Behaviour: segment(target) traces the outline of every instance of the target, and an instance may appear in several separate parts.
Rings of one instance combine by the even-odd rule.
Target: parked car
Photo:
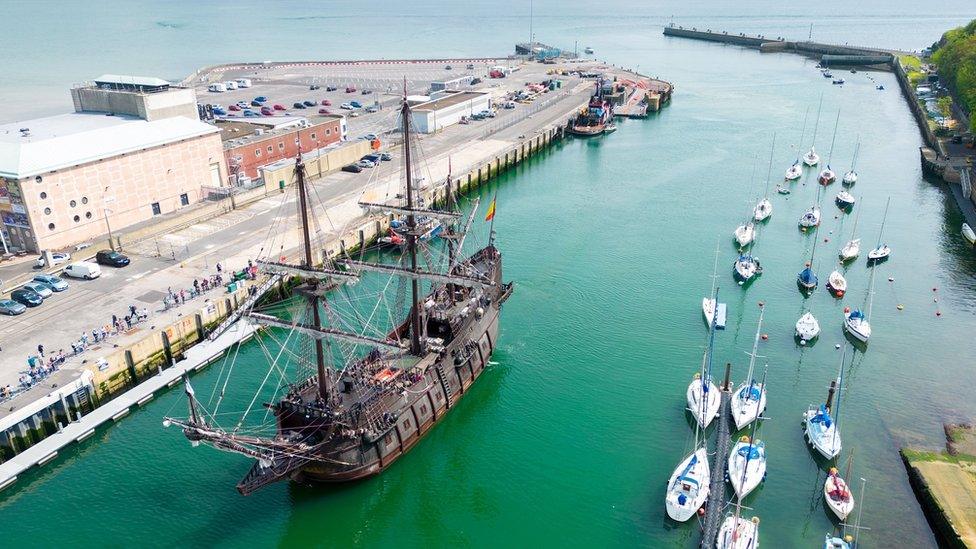
[[[443,68],[446,70],[452,70],[452,66],[451,65],[447,65]]]
[[[346,93],[353,93],[357,91],[356,87],[352,86],[347,86],[345,90]]]
[[[70,264],[65,268],[63,274],[75,278],[90,279],[98,278],[101,274],[100,267],[95,263],[82,261]]]
[[[369,160],[364,159],[359,161],[356,164],[362,168],[372,168],[376,167],[377,164]]]
[[[312,85],[309,86],[309,90],[313,90],[312,91],[320,89],[321,86],[312,84],[314,85]]]
[[[324,106],[331,106],[332,104],[332,102],[331,101],[327,99],[324,99],[321,101],[321,105]]]
[[[376,154],[368,154],[364,156],[363,155],[362,159],[373,163],[376,165],[380,164],[381,159],[380,155]]]
[[[357,101],[351,101],[350,104],[352,107],[357,109],[362,108],[362,104]]]
[[[383,153],[379,153],[379,155],[382,161],[390,161],[392,160],[392,156],[390,153],[386,152],[381,152]]]
[[[343,166],[341,169],[346,172],[358,173],[363,171],[362,167],[356,164],[348,164],[350,165]]]
[[[39,274],[34,276],[33,281],[40,283],[45,285],[55,292],[59,292],[67,290],[69,286],[68,283],[61,278],[57,276],[45,274]]]
[[[241,109],[245,109],[249,107],[250,105],[248,102],[244,101],[239,101],[235,104]]]
[[[326,91],[336,91],[337,89],[337,87],[335,86],[327,86],[326,89]]]
[[[27,307],[24,305],[11,299],[0,299],[0,313],[10,316],[19,315],[26,311]]]
[[[350,104],[352,103],[345,102],[347,103],[342,103],[340,106],[341,109],[352,110],[355,108]]]
[[[214,115],[223,116],[227,115],[227,111],[224,108],[220,107],[214,107],[213,106],[212,111]]]
[[[279,104],[275,104],[273,107],[274,110],[281,111],[285,111],[286,109],[287,108],[283,105]]]
[[[254,100],[252,102],[251,100],[250,106],[255,107],[262,107],[264,103]]]
[[[260,113],[261,111],[261,114],[266,116],[270,116],[274,114],[274,112],[271,108],[267,107],[262,107]]]
[[[130,259],[126,256],[116,251],[110,250],[102,250],[97,253],[95,258],[97,263],[99,264],[111,266],[119,268],[124,267],[130,264]]]
[[[322,108],[318,110],[319,115],[320,114],[325,115],[331,114],[331,112],[330,110],[325,108]]]
[[[243,112],[243,116],[248,117],[256,117],[261,116],[256,112],[252,110],[248,109]]]
[[[35,307],[41,305],[43,302],[43,298],[36,292],[27,288],[20,288],[13,291],[10,295],[11,299],[27,307]]]
[[[299,102],[295,102],[293,105],[294,108],[299,109],[303,109],[307,108],[303,103]]]
[[[474,78],[473,77],[469,83],[469,84],[473,86],[481,83],[482,81],[482,79],[477,77]]]
[[[366,108],[366,113],[374,113],[379,111],[379,107],[375,106],[376,105],[372,105]]]
[[[377,139],[377,135],[372,133],[362,135],[360,139],[363,140],[369,141],[373,141]]]
[[[312,107],[316,105],[317,104],[313,101],[309,100],[306,100],[301,103],[307,107]]]
[[[368,95],[372,93],[372,90],[367,89],[364,89],[361,91],[361,95]]]
[[[51,254],[51,266],[55,266],[66,262],[71,259],[71,255],[66,252],[55,252]],[[34,266],[37,268],[41,268],[46,266],[46,258],[42,253],[35,261]]]
[[[231,105],[227,108],[231,111],[239,111],[243,110],[239,106],[235,104],[236,105]]]
[[[360,116],[360,112],[358,111],[353,110],[349,115],[351,117],[358,117]]]
[[[51,296],[53,292],[50,288],[45,285],[38,282],[32,281],[25,283],[22,287],[33,291],[39,294],[43,298],[45,299]]]
[[[267,100],[268,100],[266,96],[258,96],[254,98],[254,102],[255,101],[262,103],[267,102]]]
[[[475,68],[475,65],[473,64],[467,64],[466,68],[469,70],[471,70]]]

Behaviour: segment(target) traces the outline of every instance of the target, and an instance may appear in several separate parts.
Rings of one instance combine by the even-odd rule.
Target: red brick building
[[[338,115],[324,117],[320,121],[310,124],[304,119],[291,119],[283,122],[281,118],[269,118],[252,121],[221,121],[218,125],[221,130],[225,156],[232,184],[236,182],[238,174],[255,179],[260,175],[259,168],[286,158],[294,158],[300,150],[305,153],[345,140],[346,134],[345,117]]]

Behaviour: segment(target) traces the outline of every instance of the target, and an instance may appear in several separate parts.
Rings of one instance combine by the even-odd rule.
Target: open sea
[[[835,116],[841,114],[830,164],[842,175],[860,139],[857,230],[865,255],[878,238],[885,201],[892,198],[884,236],[894,253],[877,271],[870,345],[852,358],[840,421],[846,453],[855,448],[853,485],[866,478],[861,541],[866,547],[934,547],[936,542],[908,484],[897,450],[904,444],[938,447],[943,443],[942,422],[976,419],[973,330],[976,319],[976,256],[959,235],[961,216],[944,186],[922,177],[918,159],[919,133],[891,73],[844,74],[846,86],[831,86],[806,58],[661,36],[665,23],[800,38],[811,32],[816,40],[920,50],[938,39],[943,31],[976,17],[976,4],[956,0],[927,4],[898,1],[791,3],[758,1],[584,3],[540,0],[533,5],[535,38],[564,48],[592,46],[600,58],[670,80],[677,86],[672,104],[646,120],[624,120],[613,135],[589,140],[568,139],[482,188],[483,200],[497,192],[496,232],[516,292],[504,307],[497,361],[459,405],[424,441],[380,477],[350,485],[315,488],[280,482],[244,499],[233,488],[251,464],[242,457],[190,446],[175,428],[163,430],[161,416],[186,410],[183,392],[172,390],[0,493],[0,528],[5,546],[108,546],[689,547],[700,538],[697,521],[677,525],[666,518],[664,499],[667,477],[692,446],[691,418],[685,413],[685,390],[700,362],[706,335],[700,300],[709,292],[716,241],[719,245],[720,300],[729,303],[728,329],[717,334],[715,365],[731,362],[737,383],[745,374],[760,302],[766,302],[760,362],[769,366],[769,406],[760,433],[769,454],[768,478],[745,502],[759,518],[763,547],[816,547],[836,523],[822,501],[826,465],[804,443],[799,418],[808,405],[821,402],[841,357],[843,307],[864,305],[870,272],[862,258],[846,268],[849,294],[837,301],[821,287],[805,300],[794,282],[818,237],[815,266],[824,283],[855,220],[833,206],[839,182],[827,188],[819,236],[798,232],[797,219],[817,198],[816,172],[809,170],[786,197],[770,192],[775,210],[753,246],[766,271],[746,289],[732,282],[733,230],[749,213],[762,184],[774,132],[773,182],[794,162],[805,109],[812,111],[802,150],[810,146],[812,119],[822,94],[823,108],[816,145],[826,162]],[[205,64],[239,61],[504,55],[529,36],[526,2],[455,3],[420,0],[408,4],[387,2],[15,2],[4,6],[9,29],[0,40],[2,120],[10,121],[70,110],[68,86],[106,72],[178,79]],[[824,330],[818,343],[802,349],[793,342],[793,325],[805,307],[814,310]],[[209,392],[220,369],[213,367],[193,378],[199,392]],[[263,361],[259,345],[242,346],[239,365]]]

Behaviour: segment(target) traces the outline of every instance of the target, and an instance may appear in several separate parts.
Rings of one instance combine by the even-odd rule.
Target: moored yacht
[[[847,290],[847,282],[843,274],[836,270],[829,275],[826,287],[834,296],[839,298],[844,296]]]
[[[847,210],[853,207],[856,201],[855,197],[850,193],[846,190],[842,190],[835,196],[835,202],[839,208],[843,210]]]
[[[797,321],[795,327],[795,336],[799,339],[801,346],[815,339],[819,336],[821,329],[818,321],[810,311],[806,311]]]

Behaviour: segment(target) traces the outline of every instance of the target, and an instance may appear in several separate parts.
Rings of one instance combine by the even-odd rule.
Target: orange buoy
[[[705,511],[704,507],[700,507],[697,512],[699,516],[703,516],[705,515]]]
[[[849,306],[845,306],[844,308],[844,312],[845,314],[850,312],[850,308]]]

